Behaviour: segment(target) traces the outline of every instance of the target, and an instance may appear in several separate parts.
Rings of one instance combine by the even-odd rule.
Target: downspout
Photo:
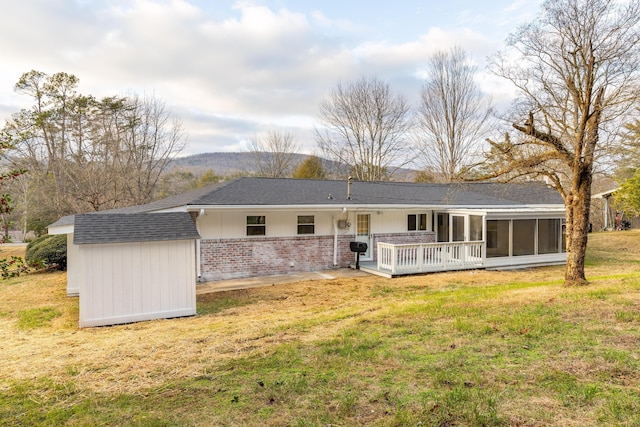
[[[196,274],[197,282],[200,282],[202,280],[201,273],[201,238],[196,239]],[[200,233],[199,225],[197,219],[197,217],[204,216],[205,210],[201,208],[196,218],[195,224],[199,235]]]

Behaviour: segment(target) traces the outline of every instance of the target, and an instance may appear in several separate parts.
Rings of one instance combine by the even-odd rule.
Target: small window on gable
[[[315,219],[313,215],[299,215],[297,222],[297,234],[315,234]]]
[[[408,216],[407,231],[427,231],[427,214],[409,214]]]
[[[247,216],[247,227],[246,225],[247,236],[262,236],[266,235],[266,216]]]

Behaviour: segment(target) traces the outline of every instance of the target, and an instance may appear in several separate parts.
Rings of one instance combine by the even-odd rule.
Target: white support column
[[[604,197],[605,202],[604,213],[604,230],[607,230],[608,226],[608,222],[609,206],[609,197]]]

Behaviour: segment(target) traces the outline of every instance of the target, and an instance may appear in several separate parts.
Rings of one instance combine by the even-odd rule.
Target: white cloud
[[[15,106],[14,111],[29,101],[10,92],[21,73],[34,69],[51,74],[62,70],[80,77],[80,91],[101,97],[130,92],[153,93],[181,116],[191,139],[190,152],[231,150],[256,132],[272,126],[291,130],[302,139],[307,152],[313,150],[312,129],[318,106],[338,81],[353,81],[363,75],[375,75],[389,82],[393,89],[414,96],[421,86],[419,75],[433,51],[458,45],[469,51],[482,68],[485,56],[499,48],[498,42],[468,27],[446,28],[431,25],[421,36],[390,41],[381,36],[369,37],[365,33],[366,23],[327,15],[326,11],[268,7],[264,2],[238,1],[231,8],[224,2],[198,4],[187,0],[108,0],[80,2],[64,0],[32,0],[12,3],[11,9],[0,15],[0,50],[4,55],[0,78],[0,119]]]

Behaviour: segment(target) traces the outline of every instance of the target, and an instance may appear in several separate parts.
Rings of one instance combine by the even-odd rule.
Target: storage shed
[[[79,284],[80,308],[79,327],[112,325],[146,320],[196,315],[196,285],[197,277],[196,242],[200,236],[190,215],[184,211],[171,213],[97,214],[76,215],[73,242],[74,265],[70,266]]]

